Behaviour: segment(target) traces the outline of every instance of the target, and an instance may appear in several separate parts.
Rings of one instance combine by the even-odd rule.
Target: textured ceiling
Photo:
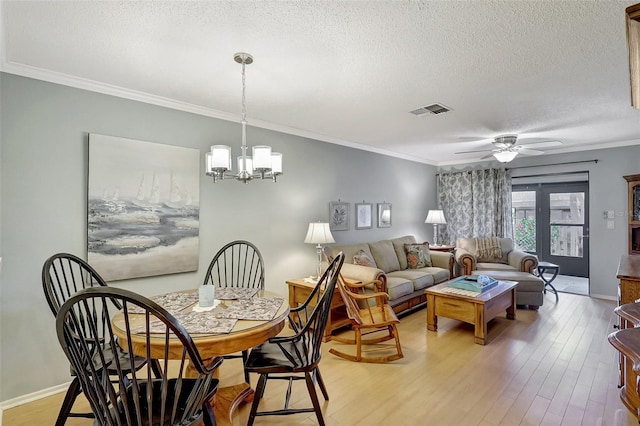
[[[405,1],[283,2],[279,1],[145,2],[64,2],[4,1],[0,4],[3,20],[2,67],[4,71],[166,105],[228,119],[239,120],[241,87],[240,66],[233,61],[233,53],[243,50],[254,55],[255,63],[247,67],[247,110],[249,125],[256,125],[439,165],[476,161],[482,154],[453,154],[458,151],[490,148],[488,138],[507,133],[521,134],[521,142],[552,139],[563,141],[563,145],[546,149],[547,154],[640,143],[640,110],[630,107],[629,84],[624,9],[635,1],[471,1]],[[454,110],[444,115],[415,117],[409,111],[438,101]]]

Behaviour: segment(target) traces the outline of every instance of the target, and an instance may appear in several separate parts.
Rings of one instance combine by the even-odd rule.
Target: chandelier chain
[[[246,124],[246,97],[245,93],[246,89],[245,76],[245,62],[243,59],[242,66],[242,122]]]

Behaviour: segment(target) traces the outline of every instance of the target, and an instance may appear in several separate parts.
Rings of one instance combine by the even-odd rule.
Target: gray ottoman
[[[540,278],[529,273],[525,272],[501,270],[476,270],[471,273],[477,275],[483,274],[498,280],[502,280],[517,281],[516,294],[516,305],[527,305],[531,308],[536,309],[543,304],[543,300],[544,281]]]

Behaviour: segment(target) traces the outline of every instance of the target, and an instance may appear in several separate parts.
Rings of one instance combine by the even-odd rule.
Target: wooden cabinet
[[[625,255],[621,257],[617,273],[617,277],[619,281],[618,301],[620,305],[636,302],[640,297],[640,255]],[[640,396],[636,385],[638,376],[633,370],[633,361],[621,354],[620,359],[620,386],[621,384],[620,398],[627,408],[637,416],[638,410],[640,406]],[[619,308],[616,311],[620,317],[620,329],[632,328],[636,325],[630,316],[620,315]]]
[[[629,254],[640,254],[640,174],[625,176],[624,177],[628,184],[628,209],[627,213],[628,217],[628,246]]]
[[[629,55],[629,64],[631,91],[631,105],[636,108],[640,108],[640,3],[626,8],[627,39]]]

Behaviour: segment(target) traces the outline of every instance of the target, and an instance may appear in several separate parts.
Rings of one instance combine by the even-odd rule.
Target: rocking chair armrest
[[[359,294],[351,292],[349,292],[349,296],[357,300],[364,300],[376,298],[380,298],[386,301],[389,297],[387,293],[381,292],[370,293],[364,294]]]
[[[369,286],[373,284],[375,286],[376,292],[384,292],[384,285],[382,281],[378,279],[372,280],[365,282],[354,282],[347,279],[343,279],[343,280],[347,287],[354,289],[360,289]]]

